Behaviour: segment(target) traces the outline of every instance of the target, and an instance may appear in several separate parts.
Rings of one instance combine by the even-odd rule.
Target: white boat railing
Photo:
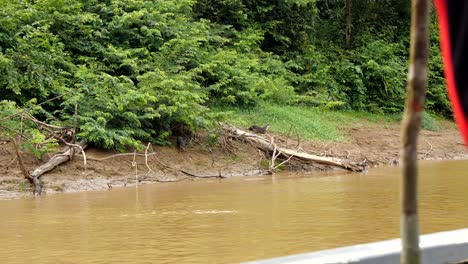
[[[281,263],[298,264],[329,264],[348,263],[371,264],[393,264],[400,263],[401,239],[392,239],[373,243],[363,244],[333,249],[269,259],[250,262],[246,263],[253,264],[277,264]],[[468,263],[468,228],[425,235],[420,237],[421,258],[421,264],[459,264]]]

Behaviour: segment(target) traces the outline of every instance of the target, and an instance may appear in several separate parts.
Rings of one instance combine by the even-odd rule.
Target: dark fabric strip
[[[434,0],[438,11],[439,19],[441,46],[444,65],[444,71],[447,84],[449,97],[453,107],[454,116],[465,142],[465,145],[468,146],[468,123],[467,118],[468,102],[468,98],[466,82],[466,78],[463,73],[463,62],[467,62],[459,56],[466,56],[466,51],[462,50],[467,36],[460,33],[460,28],[465,31],[466,26],[459,25],[468,15],[465,10],[463,3],[456,0]],[[456,59],[457,63],[455,66],[453,52],[456,52]],[[459,35],[462,35],[463,40],[458,39]],[[448,4],[451,3],[450,10]]]
[[[465,116],[468,116],[468,77],[466,67],[468,67],[468,4],[463,0],[450,0],[446,1],[447,5],[449,24],[449,29],[450,35],[453,67],[457,90]]]

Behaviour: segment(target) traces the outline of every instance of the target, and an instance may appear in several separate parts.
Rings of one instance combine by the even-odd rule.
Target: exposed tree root
[[[196,178],[227,178],[227,177],[222,175],[220,170],[218,175],[196,175],[191,173],[184,170],[178,170],[182,173],[189,176]]]

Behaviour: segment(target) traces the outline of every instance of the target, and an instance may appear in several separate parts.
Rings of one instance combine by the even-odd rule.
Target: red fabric
[[[453,107],[454,116],[459,128],[461,132],[466,146],[468,146],[468,122],[463,110],[457,90],[453,65],[450,32],[448,13],[447,0],[434,0],[438,13],[439,17],[440,35],[443,60],[445,70],[444,71],[448,89],[448,95]],[[464,87],[458,87],[461,88],[466,88]]]

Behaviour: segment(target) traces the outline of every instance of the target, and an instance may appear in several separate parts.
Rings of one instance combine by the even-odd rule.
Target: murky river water
[[[114,189],[110,191],[54,195],[33,199],[0,201],[0,263],[231,263],[279,256],[399,237],[399,168],[378,168],[364,174],[319,174],[299,175],[281,174],[274,177],[259,177],[149,185],[126,189]],[[468,161],[428,162],[421,167],[420,194],[421,232],[426,233],[468,227]]]

